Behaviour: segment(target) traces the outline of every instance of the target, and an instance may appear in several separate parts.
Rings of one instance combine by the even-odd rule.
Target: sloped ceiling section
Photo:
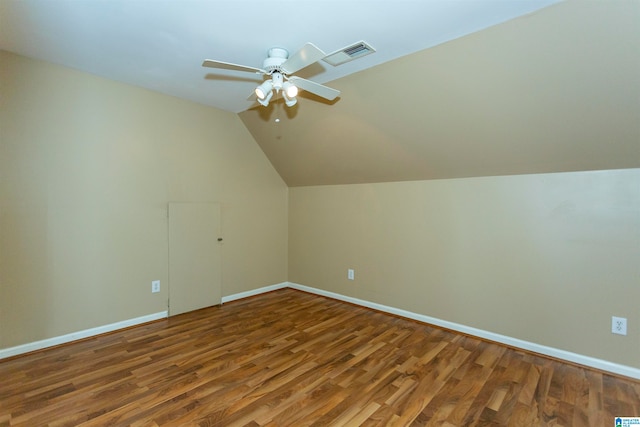
[[[363,183],[640,167],[640,1],[570,1],[554,5],[534,13],[333,81],[328,84],[342,91],[341,97],[332,103],[301,97],[300,102],[291,109],[277,103],[239,113],[240,117],[287,184],[293,186]]]

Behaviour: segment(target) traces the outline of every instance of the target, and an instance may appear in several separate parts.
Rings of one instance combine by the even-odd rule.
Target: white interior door
[[[221,304],[221,267],[220,232],[220,203],[169,203],[169,315],[171,316],[206,307]]]

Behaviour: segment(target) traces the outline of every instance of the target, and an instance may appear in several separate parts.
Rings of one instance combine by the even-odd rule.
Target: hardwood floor
[[[0,426],[187,426],[356,426],[360,425],[517,426],[614,426],[614,416],[640,416],[640,382],[608,375],[360,307],[290,289],[282,290],[190,313],[76,343],[0,362]]]

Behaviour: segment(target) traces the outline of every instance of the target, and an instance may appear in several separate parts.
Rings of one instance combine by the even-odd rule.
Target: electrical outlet
[[[352,269],[348,269],[348,280],[354,280],[354,270]]]
[[[152,281],[152,293],[155,293],[160,292],[160,280],[156,280]]]
[[[627,335],[627,320],[626,318],[618,317],[614,317],[616,316],[612,317],[612,333],[615,334],[623,335]]]

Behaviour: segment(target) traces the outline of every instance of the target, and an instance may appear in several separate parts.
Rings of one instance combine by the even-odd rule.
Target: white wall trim
[[[102,334],[153,321],[168,317],[168,312],[164,311],[118,322],[76,332],[56,337],[46,339],[21,345],[4,349],[0,349],[0,359],[6,358],[39,350]]]
[[[640,369],[603,360],[551,347],[530,342],[471,327],[400,309],[323,290],[289,282],[288,287],[354,304],[441,327],[521,349],[601,370],[636,379],[640,379]]]
[[[335,299],[441,327],[540,354],[640,380],[640,369],[595,358],[502,335],[420,314],[327,291],[291,282],[280,283],[223,297],[221,302],[225,303],[289,287],[295,289]],[[0,350],[0,360],[6,358],[98,335],[168,317],[168,311],[156,313],[64,335]]]
[[[290,286],[290,282],[283,282],[281,283],[272,285],[248,291],[223,297],[221,301],[223,304],[228,302],[253,296],[285,288]]]
[[[60,336],[50,338],[0,350],[0,360],[11,357],[43,349],[102,334],[168,317],[168,311],[164,311],[136,318],[88,329]],[[288,282],[280,283],[224,297],[220,301],[224,303],[288,287]]]

